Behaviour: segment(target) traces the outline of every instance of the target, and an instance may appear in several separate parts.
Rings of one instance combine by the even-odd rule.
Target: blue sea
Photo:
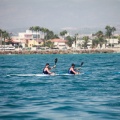
[[[101,53],[99,54],[54,54],[50,55],[48,54],[18,55],[0,55],[0,120],[120,120],[120,53]],[[46,63],[48,63],[53,67],[55,58],[58,58],[57,67],[51,71],[55,72],[55,73],[59,75],[53,76],[42,76],[42,71]],[[73,62],[78,68],[83,61],[84,63],[80,69],[81,75],[66,75],[68,69]]]

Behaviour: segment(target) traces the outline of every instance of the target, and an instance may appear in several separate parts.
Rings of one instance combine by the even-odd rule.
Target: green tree
[[[54,32],[49,30],[48,29],[46,36],[46,38],[47,40],[55,38],[54,37]]]
[[[54,43],[50,41],[48,41],[45,43],[45,47],[46,46],[50,48],[53,48],[54,47]]]
[[[60,36],[64,37],[65,39],[65,34],[69,33],[65,30],[64,30],[60,32]]]
[[[33,32],[31,33],[36,32],[36,39],[39,40],[37,39],[41,37],[40,36],[39,32],[41,31],[41,27],[37,26],[33,26],[28,29],[31,30]]]
[[[97,39],[93,39],[92,42],[92,47],[94,48],[95,47],[96,48],[99,43],[99,40]]]
[[[107,40],[106,42],[105,37],[102,31],[99,31],[94,34],[95,37],[92,41],[92,47],[97,47],[98,44],[100,44],[100,48],[103,44],[106,44]]]
[[[28,29],[32,31],[32,32],[36,32],[36,36],[37,35],[39,34],[38,33],[42,32],[41,33],[44,37],[43,36],[44,46],[46,45],[45,42],[50,39],[59,38],[58,35],[54,34],[54,32],[46,28],[37,26],[33,26]],[[38,36],[36,37],[38,40],[39,37]],[[39,35],[40,36],[40,33]]]
[[[6,45],[4,44],[6,44],[5,40],[7,40],[9,43],[11,40],[10,34],[6,31],[4,29],[4,32],[1,28],[0,30],[0,39],[1,43],[0,44]],[[4,41],[2,41],[3,38]]]
[[[116,28],[114,27],[112,27],[112,34],[114,37],[114,33],[116,30]]]
[[[110,39],[110,38],[112,34],[112,28],[109,26],[107,26],[105,27],[106,31],[106,37]]]
[[[113,34],[116,30],[116,28],[114,27],[107,26],[105,27],[106,31],[106,37],[110,39]]]
[[[100,44],[101,47],[103,44],[106,44],[106,40],[104,39],[104,35],[102,31],[98,31],[95,35],[97,36],[98,44]]]
[[[107,26],[105,27],[106,31],[106,36],[109,40],[112,36],[113,38],[113,35],[116,30],[116,28],[114,27]],[[111,48],[113,46],[111,43]]]
[[[6,31],[2,31],[2,36],[4,40],[3,43],[5,47],[6,41],[5,43],[5,39],[9,39],[10,37],[8,32]],[[5,49],[4,48],[4,50],[5,50]]]
[[[74,38],[73,38],[69,36],[66,37],[67,43],[67,44],[70,48],[71,47],[74,41]]]
[[[75,43],[75,47],[76,47],[76,43],[78,38],[78,34],[79,33],[75,34],[74,39]]]
[[[58,35],[54,34],[54,32],[46,28],[42,28],[42,30],[44,34],[45,37],[44,37],[46,41],[51,39],[58,38],[59,38]]]
[[[30,31],[34,32],[34,26],[30,27],[29,30],[32,30]]]
[[[54,34],[54,38],[59,38],[57,34]]]
[[[96,38],[100,38],[104,36],[102,31],[99,31],[94,35],[98,37]]]
[[[41,31],[41,27],[38,26],[34,26],[30,28],[33,32],[36,32],[36,37],[37,41],[39,37],[40,39],[40,36],[39,32]]]
[[[43,28],[42,26],[41,31],[43,33],[44,37],[43,39],[44,43],[44,47],[45,47],[45,43],[47,39],[47,36],[46,36],[49,30],[47,28]]]
[[[39,26],[35,26],[34,30],[36,33],[36,39],[38,40],[40,38],[40,34],[38,33],[42,30],[41,29]]]

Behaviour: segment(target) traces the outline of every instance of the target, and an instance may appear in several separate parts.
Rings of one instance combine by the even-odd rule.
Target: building
[[[22,48],[28,47],[31,48],[35,46],[39,46],[43,44],[43,42],[40,38],[40,33],[33,32],[29,30],[25,30],[27,31],[25,32],[18,33],[18,36],[12,36],[11,39],[12,37],[12,42],[14,46],[22,46]]]
[[[66,40],[60,39],[51,39],[53,40],[49,40],[54,43],[55,48],[62,49],[67,49],[68,47],[67,43],[66,45]]]
[[[12,44],[15,46],[22,46],[24,49],[26,45],[26,40],[25,39],[18,36],[12,36],[11,39]]]
[[[84,44],[84,41],[86,40],[81,39],[77,39],[76,41],[76,45],[74,40],[74,43],[73,41],[72,48],[77,49],[83,49],[84,47],[83,48]],[[87,49],[88,49],[92,48],[92,40],[90,38],[87,44]]]
[[[37,46],[42,46],[43,45],[43,41],[41,40],[27,40],[27,47],[31,48]]]
[[[107,41],[107,46],[120,47],[119,44],[119,40],[114,38],[110,39],[106,39]]]

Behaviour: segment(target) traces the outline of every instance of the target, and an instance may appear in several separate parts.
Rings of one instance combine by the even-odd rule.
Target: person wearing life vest
[[[73,75],[78,74],[80,73],[76,71],[75,68],[75,64],[73,62],[72,64],[68,71],[69,74],[75,74]]]
[[[46,74],[51,75],[56,73],[51,72],[50,70],[56,67],[56,65],[54,65],[54,66],[50,68],[49,66],[49,62],[48,64],[47,62],[43,70],[43,73]]]

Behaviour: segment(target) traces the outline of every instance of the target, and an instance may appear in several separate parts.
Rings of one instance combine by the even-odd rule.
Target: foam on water
[[[54,76],[75,76],[73,74],[69,74],[65,73],[67,74],[57,74],[53,75],[41,74],[9,74],[5,76],[12,76],[10,77],[15,76],[27,76],[25,77],[29,76],[27,77],[32,76],[39,76],[43,77]],[[77,76],[80,75],[85,74],[83,73],[79,74],[77,74]]]

